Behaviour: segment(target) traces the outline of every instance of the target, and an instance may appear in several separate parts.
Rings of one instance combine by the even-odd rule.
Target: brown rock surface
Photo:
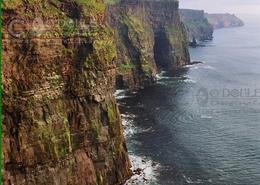
[[[131,175],[129,161],[123,136],[120,116],[116,102],[113,96],[116,70],[116,52],[112,38],[112,32],[106,22],[104,2],[97,0],[92,0],[87,3],[78,0],[74,1],[38,0],[27,1],[22,0],[4,2],[3,9],[3,114],[3,165],[2,172],[4,185],[48,185],[68,185],[121,184]]]

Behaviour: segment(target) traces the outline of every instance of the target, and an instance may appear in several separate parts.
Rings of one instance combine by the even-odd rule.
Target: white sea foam
[[[183,77],[169,76],[159,76],[161,75],[157,76],[157,79],[158,81],[166,79],[178,80],[182,80],[185,78]],[[160,83],[160,82],[159,81],[159,83]]]
[[[121,99],[129,97],[130,96],[126,96],[126,92],[128,91],[120,89],[118,91],[117,89],[115,93],[114,94],[115,98],[117,99]]]
[[[183,175],[184,180],[185,178],[186,183],[191,184],[199,184],[203,183],[201,179],[192,180],[191,178],[186,176],[187,175]]]
[[[189,83],[195,83],[193,84],[197,83],[197,81],[190,79],[185,79],[184,82]]]
[[[132,170],[134,174],[125,184],[126,185],[135,185],[148,184],[146,185],[153,184],[158,184],[157,181],[158,172],[159,164],[154,162],[148,158],[143,156],[139,156],[130,154],[129,156],[132,164],[132,166],[131,170]]]
[[[135,185],[148,184],[146,185],[153,184],[157,184],[156,181],[158,175],[157,171],[159,167],[159,164],[144,156],[140,156],[133,154],[133,152],[129,150],[129,157],[132,165],[131,169],[134,175],[124,184],[127,185]],[[131,138],[134,134],[151,131],[153,129],[151,128],[145,129],[141,129],[141,128],[134,125],[133,123],[135,116],[134,114],[121,114],[123,127],[124,129],[124,134],[126,138]]]
[[[208,69],[210,69],[215,70],[215,68],[211,66],[207,65],[205,65],[201,68]]]
[[[201,119],[212,119],[214,117],[207,115],[201,115],[201,117],[200,115]]]
[[[115,93],[113,94],[116,96],[117,96],[126,92],[126,90],[122,89],[117,89]]]
[[[215,70],[215,68],[209,65],[201,64],[197,64],[199,65],[189,65],[188,68],[192,70],[202,69],[206,69]]]
[[[158,74],[156,74],[156,79],[159,80],[165,79],[169,79],[171,77],[164,76],[166,72],[167,71],[162,71]]]
[[[171,77],[160,75],[162,74],[157,74],[156,77],[157,80],[168,79],[172,78]]]
[[[190,184],[194,183],[191,179],[190,177],[186,177],[186,175],[183,175],[184,180],[185,178],[186,183]]]
[[[184,68],[189,68],[194,67],[194,65],[185,65]]]
[[[158,184],[156,178],[157,180],[158,173],[157,173],[159,166],[159,164],[155,162],[148,158],[149,157],[135,155],[133,151],[129,150],[129,156],[132,166],[131,171],[132,169],[133,175],[125,184],[126,185],[135,185],[148,184],[146,185],[153,184]],[[129,139],[130,138],[135,134],[143,132],[148,132],[152,131],[152,128],[142,129],[138,127],[133,124],[135,116],[134,114],[121,114],[122,119],[122,123],[125,137]],[[114,95],[115,95],[116,99],[122,99],[127,97],[126,95],[126,91],[124,90],[117,90]],[[137,106],[144,106],[141,104]]]
[[[126,114],[121,114],[122,120],[122,124],[124,129],[124,133],[125,137],[130,137],[139,132],[140,128],[139,130],[135,125],[134,127],[133,120],[135,116],[132,114],[124,115]]]

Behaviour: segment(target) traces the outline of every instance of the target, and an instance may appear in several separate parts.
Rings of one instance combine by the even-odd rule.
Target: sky
[[[260,14],[260,0],[179,0],[180,4],[180,8],[200,9],[202,9],[209,13],[225,13],[244,14]]]

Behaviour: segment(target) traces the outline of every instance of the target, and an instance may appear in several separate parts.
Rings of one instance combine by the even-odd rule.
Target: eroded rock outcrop
[[[183,22],[185,26],[187,33],[189,41],[192,42],[195,40],[200,41],[212,40],[213,38],[213,27],[208,21],[203,10],[182,9],[181,10],[180,8],[180,13],[181,19]]]
[[[3,3],[3,114],[3,163],[2,172],[4,185],[47,185],[72,185],[121,184],[131,175],[130,166],[122,130],[120,115],[113,95],[114,89],[116,69],[116,49],[112,39],[114,34],[106,22],[104,2],[97,0],[82,1],[78,0],[73,1],[65,0],[10,0]]]
[[[140,88],[152,84],[155,80],[155,76],[159,69],[172,70],[189,63],[189,55],[187,47],[187,40],[184,27],[180,19],[178,10],[179,5],[178,1],[157,1],[135,0],[123,0],[113,5],[110,5],[107,10],[110,24],[116,31],[116,38],[117,50],[119,61],[117,67],[117,88]]]

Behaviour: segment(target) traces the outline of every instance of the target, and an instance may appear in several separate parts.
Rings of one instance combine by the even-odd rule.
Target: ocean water
[[[214,40],[206,43],[206,47],[195,48],[189,49],[193,60],[203,61],[204,63],[186,67],[174,75],[163,72],[158,76],[158,81],[156,85],[134,93],[120,92],[118,100],[123,117],[127,146],[133,162],[133,169],[143,168],[142,175],[136,175],[129,184],[180,185],[196,184],[209,185],[260,185],[260,19],[245,17],[245,27],[215,30]]]

